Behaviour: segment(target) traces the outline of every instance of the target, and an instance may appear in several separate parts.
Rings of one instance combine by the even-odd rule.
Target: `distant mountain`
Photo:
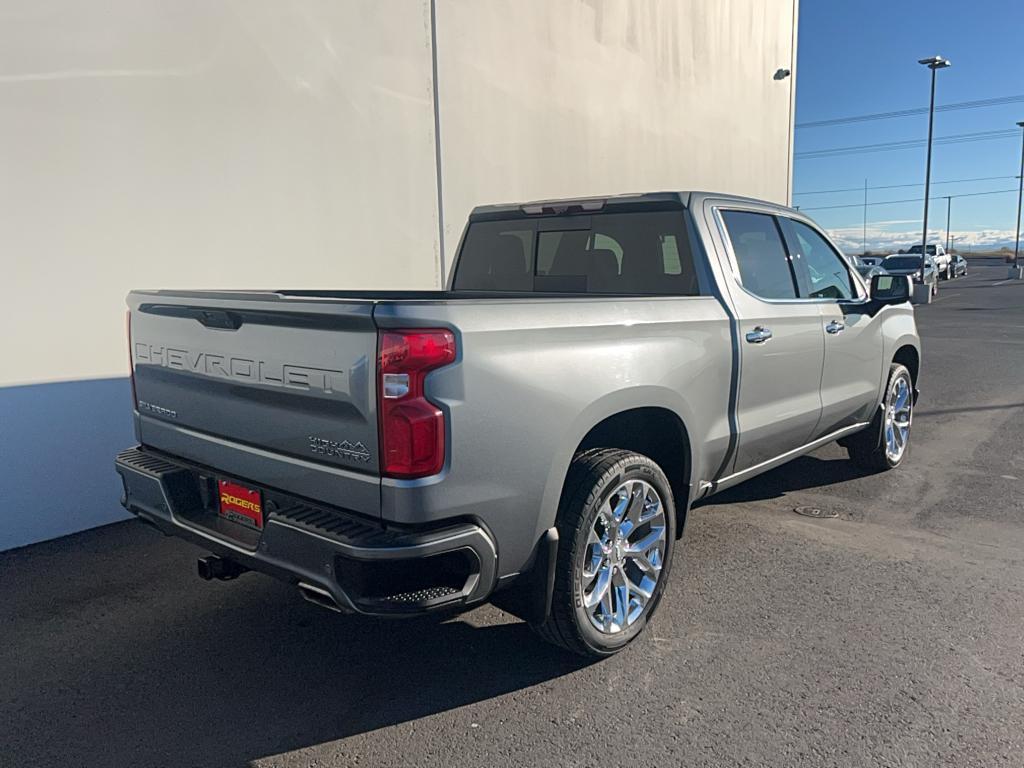
[[[1014,247],[1014,232],[1003,230],[980,230],[972,231],[953,232],[954,237],[953,248],[965,252],[983,251],[988,252],[997,252],[1006,247],[1012,252]],[[906,249],[921,242],[921,231],[889,231],[880,227],[869,227],[866,240],[866,250],[873,253],[896,253],[901,249]],[[851,227],[827,230],[834,241],[847,253],[863,253],[865,243],[863,230]],[[930,234],[929,242],[946,244],[945,232],[937,231]]]

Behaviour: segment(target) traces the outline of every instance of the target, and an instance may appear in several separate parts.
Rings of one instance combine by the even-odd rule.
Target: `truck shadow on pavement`
[[[809,455],[795,459],[786,464],[719,493],[698,504],[702,506],[717,506],[782,498],[788,493],[809,489],[821,489],[833,485],[869,476],[868,472],[860,469],[844,456],[832,459]]]
[[[334,614],[303,602],[292,587],[251,573],[230,584],[200,582],[193,572],[197,549],[127,522],[0,556],[0,579],[9,591],[0,620],[5,641],[0,653],[0,722],[4,723],[4,760],[13,765],[244,765],[253,760],[362,734],[479,702],[576,672],[588,662],[539,641],[524,624],[490,609],[471,616],[383,621]],[[45,573],[56,561],[72,579]],[[466,712],[467,733],[474,712]],[[89,538],[86,548],[74,543]]]

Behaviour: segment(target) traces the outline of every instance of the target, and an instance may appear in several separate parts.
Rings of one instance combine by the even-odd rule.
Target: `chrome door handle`
[[[837,320],[833,320],[825,326],[826,333],[827,332],[830,334],[837,334],[841,332],[845,329],[845,324],[842,322]]]
[[[748,343],[761,344],[771,339],[773,335],[770,329],[761,326],[757,326],[751,331],[747,332],[745,337]]]

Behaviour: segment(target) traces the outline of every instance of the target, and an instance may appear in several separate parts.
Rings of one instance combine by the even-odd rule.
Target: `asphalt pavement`
[[[539,642],[523,624],[489,605],[448,620],[376,621],[337,615],[307,604],[289,586],[252,573],[230,583],[203,583],[194,574],[197,549],[131,521],[0,554],[0,766],[506,766],[1024,766],[1024,282],[1004,282],[1006,267],[993,261],[942,287],[937,303],[918,309],[924,357],[910,456],[902,469],[879,475],[861,475],[834,444],[742,485],[693,510],[659,613],[641,640],[614,658],[591,664]],[[836,517],[811,518],[793,513],[796,506],[811,506]]]

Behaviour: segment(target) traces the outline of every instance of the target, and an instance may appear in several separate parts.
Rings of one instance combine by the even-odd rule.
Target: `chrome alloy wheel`
[[[643,480],[630,480],[615,489],[603,504],[590,530],[582,563],[582,583],[584,608],[591,623],[601,633],[612,634],[625,630],[641,617],[653,594],[662,570],[666,548],[666,522],[661,498],[653,486]]]
[[[910,380],[906,374],[902,373],[893,379],[890,385],[885,405],[884,428],[884,435],[886,455],[890,462],[894,464],[899,462],[905,452],[909,438],[912,419],[913,398]]]

